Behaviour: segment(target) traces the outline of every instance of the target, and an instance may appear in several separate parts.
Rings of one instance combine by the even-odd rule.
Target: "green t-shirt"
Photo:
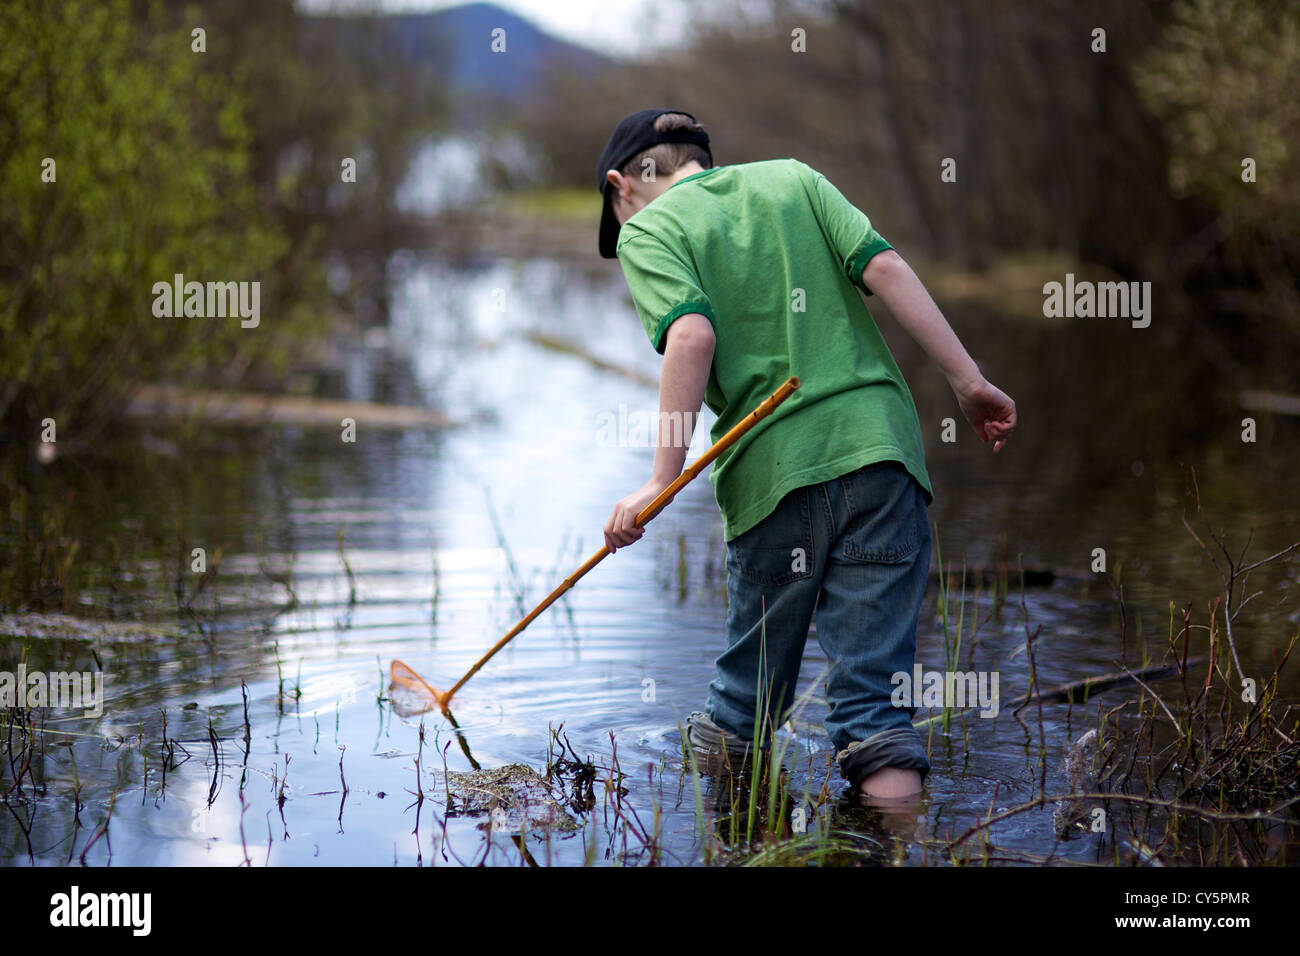
[[[860,293],[863,268],[874,255],[892,247],[825,177],[798,160],[786,159],[716,167],[683,178],[631,217],[621,228],[616,251],[638,313],[654,347],[663,354],[668,326],[683,314],[701,313],[711,321],[717,342],[704,402],[718,416],[711,437],[716,441],[793,374],[801,378],[801,388],[716,460],[711,475],[728,542],[768,516],[786,493],[801,486],[823,482],[881,460],[901,461],[933,501],[916,409],[911,394]]]

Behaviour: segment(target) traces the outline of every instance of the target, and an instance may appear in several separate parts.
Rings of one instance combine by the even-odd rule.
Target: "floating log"
[[[964,585],[969,592],[977,586],[992,589],[998,586],[1002,580],[1004,574],[1008,589],[1017,590],[1021,583],[1021,570],[1017,568],[1007,568],[1004,573],[995,568],[967,568],[964,572],[960,569],[946,570],[941,575],[947,581],[949,591],[960,590]],[[1023,573],[1023,583],[1026,588],[1037,587],[1049,587],[1060,577],[1064,576],[1049,568],[1024,568]],[[940,572],[936,570],[930,573],[930,581],[935,582],[940,581]]]
[[[358,427],[397,430],[449,427],[455,423],[440,412],[427,408],[287,395],[184,388],[170,385],[141,385],[136,387],[128,401],[127,413],[133,417],[179,419],[196,417],[209,421],[243,426],[290,425],[338,429],[344,419],[353,419]]]
[[[1274,392],[1246,390],[1240,393],[1238,400],[1242,407],[1250,410],[1263,411],[1296,416],[1300,416],[1300,396]]]
[[[657,389],[659,385],[658,378],[633,369],[597,357],[575,343],[554,337],[538,331],[528,331],[524,336],[527,340],[551,351],[575,357],[600,370],[609,372],[631,381]]]
[[[1099,692],[1133,679],[1156,680],[1171,676],[1178,672],[1178,664],[1155,665],[1131,672],[1118,672],[1089,677],[1018,699],[1012,711],[1017,711],[1031,703],[1044,702],[1078,702]],[[1197,657],[1186,662],[1188,670],[1207,661],[1208,657]]]
[[[1173,663],[1165,665],[1154,665],[1135,671],[1103,674],[1071,682],[1030,695],[1020,697],[1011,702],[1012,713],[1016,714],[1030,704],[1062,702],[1078,703],[1114,686],[1136,678],[1142,680],[1156,680],[1171,676],[1178,672],[1178,665]],[[912,726],[919,728],[943,720],[943,713],[915,721]],[[1203,656],[1187,660],[1187,671],[1209,660]],[[982,704],[950,711],[951,716],[980,709]]]

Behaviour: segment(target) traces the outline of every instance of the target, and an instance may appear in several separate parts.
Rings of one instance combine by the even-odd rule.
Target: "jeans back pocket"
[[[809,488],[803,487],[791,491],[780,501],[775,510],[757,525],[728,542],[728,569],[749,581],[765,586],[780,586],[813,576],[814,570],[813,535],[810,509]]]
[[[894,462],[883,462],[840,477],[845,500],[846,518],[840,538],[838,551],[844,559],[857,562],[896,564],[906,561],[920,548],[928,531],[928,513],[920,487],[902,465]]]

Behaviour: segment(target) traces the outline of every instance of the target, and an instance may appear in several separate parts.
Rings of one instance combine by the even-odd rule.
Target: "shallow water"
[[[461,741],[438,713],[403,717],[389,701],[387,666],[398,657],[446,689],[501,635],[602,542],[599,529],[615,502],[648,477],[653,448],[602,446],[599,415],[656,411],[656,390],[531,343],[527,331],[564,338],[654,379],[658,364],[628,303],[616,268],[594,276],[548,261],[463,268],[401,259],[390,349],[357,349],[339,376],[352,398],[433,403],[462,424],[440,433],[360,432],[356,444],[290,428],[255,435],[214,431],[183,451],[159,428],[115,450],[119,463],[107,471],[58,470],[34,490],[32,513],[63,507],[85,560],[105,561],[115,546],[125,572],[67,608],[75,616],[141,619],[161,625],[161,635],[0,637],[0,669],[50,670],[91,669],[97,653],[108,676],[104,715],[48,710],[31,776],[0,816],[0,857],[9,863],[172,864],[521,864],[508,832],[486,833],[484,816],[446,816],[443,772],[520,763],[545,771],[553,727],[561,726],[576,754],[609,766],[615,741],[629,806],[648,826],[659,812],[664,864],[701,862],[693,783],[682,768],[679,721],[701,704],[725,637],[724,556],[718,512],[704,477],[685,489],[639,543],[607,559],[470,681],[454,700]],[[1217,579],[1183,526],[1187,463],[1196,467],[1202,505],[1238,548],[1255,527],[1254,559],[1300,539],[1291,478],[1298,460],[1293,423],[1273,423],[1255,447],[1234,439],[1232,410],[1188,423],[1182,398],[1154,399],[1157,358],[1142,364],[1149,341],[1123,326],[1040,330],[989,315],[953,318],[992,378],[1019,401],[1023,433],[997,458],[964,430],[953,445],[940,442],[941,418],[958,413],[938,373],[886,327],[918,401],[937,498],[931,513],[946,563],[1010,567],[1008,602],[969,593],[965,615],[985,621],[961,646],[962,669],[998,670],[1003,704],[1027,690],[1026,631],[1041,627],[1035,655],[1042,687],[1119,669],[1121,620],[1111,578],[1090,571],[1094,547],[1122,565],[1129,664],[1161,655],[1173,601],[1204,618]],[[933,774],[900,843],[876,816],[844,807],[815,681],[827,661],[810,637],[801,683],[813,698],[791,734],[790,783],[794,797],[828,787],[839,825],[856,828],[888,849],[863,858],[942,863],[932,843],[1038,792],[1040,728],[1034,711],[928,728]],[[1296,569],[1290,565],[1257,574],[1265,593],[1238,622],[1242,658],[1265,676],[1296,626]],[[608,810],[600,781],[584,831],[525,839],[536,863],[648,863]],[[1112,851],[1097,836],[1057,843],[1050,810],[1033,810],[993,828],[993,841],[1007,857],[1107,862]],[[1109,691],[1089,704],[1043,708],[1048,793],[1067,790],[1061,758],[1098,712],[1133,695],[1132,686]],[[181,615],[173,591],[180,554],[222,548],[221,572]],[[919,663],[942,671],[945,653],[934,581],[921,618]],[[1057,575],[1048,588],[1017,588],[1016,562]],[[711,417],[704,418],[691,457],[703,450]],[[0,789],[10,789],[15,770],[2,768]],[[163,739],[179,741],[164,763]],[[1295,700],[1294,666],[1284,687]]]

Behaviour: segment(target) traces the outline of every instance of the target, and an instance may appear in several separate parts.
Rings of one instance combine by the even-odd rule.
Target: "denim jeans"
[[[816,611],[817,637],[831,667],[825,678],[829,714],[824,724],[838,755],[841,772],[855,788],[862,777],[887,765],[927,772],[931,769],[919,734],[910,723],[916,708],[892,705],[893,673],[913,671],[918,617],[928,578],[931,541],[925,492],[900,463],[885,460],[825,482],[795,489],[759,524],[728,542],[728,648],[716,661],[717,677],[710,683],[707,714],[723,731],[749,741],[753,737],[759,678],[769,690],[771,726],[782,726],[791,709],[810,623]],[[760,676],[760,644],[765,668]]]

